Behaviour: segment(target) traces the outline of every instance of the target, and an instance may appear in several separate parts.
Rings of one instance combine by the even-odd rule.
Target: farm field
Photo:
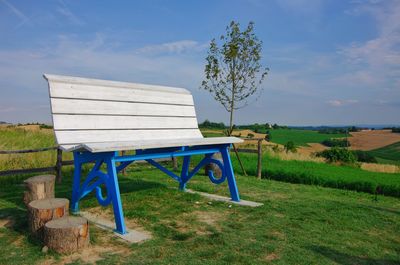
[[[392,133],[391,130],[370,130],[372,131],[351,132],[352,137],[349,137],[348,139],[351,145],[351,149],[356,150],[361,150],[368,151],[376,149],[390,145],[400,141],[400,133]]]
[[[395,164],[400,165],[400,141],[396,143],[392,144],[376,149],[369,151],[367,152],[378,159],[379,162],[379,159],[381,163],[391,163]]]
[[[348,139],[351,144],[350,149],[366,151],[376,159],[378,163],[386,166],[373,165],[375,164],[362,165],[362,168],[372,171],[389,172],[397,172],[399,169],[390,165],[400,166],[400,153],[399,149],[400,143],[400,133],[393,133],[389,130],[367,130],[369,131],[352,132]],[[281,156],[285,159],[292,158],[295,160],[304,160],[323,161],[316,158],[313,154],[329,148],[320,143],[326,139],[336,138],[341,138],[347,136],[344,134],[321,134],[316,131],[292,129],[270,129],[271,138],[271,142],[264,141],[262,145],[269,145],[278,144],[283,145],[289,141],[293,141],[298,147],[297,154]],[[253,134],[255,138],[264,138],[266,134],[255,133],[250,130],[236,130],[232,135],[246,137],[249,133]],[[209,129],[202,132],[207,137],[214,137],[223,136],[222,130],[211,130]],[[237,145],[241,147],[243,146],[256,147],[257,141],[247,140],[244,144]]]
[[[309,143],[320,143],[325,140],[333,138],[341,138],[346,137],[346,134],[332,134],[320,133],[316,131],[307,130],[291,129],[277,129],[273,130],[270,130],[271,138],[271,142],[280,144],[284,145],[289,141],[293,141],[296,146],[308,146]]]
[[[127,176],[119,176],[123,206],[128,227],[136,229],[144,229],[152,233],[153,238],[141,244],[127,244],[92,225],[90,230],[92,241],[91,247],[80,254],[66,255],[58,255],[52,252],[46,254],[41,252],[41,246],[35,239],[28,236],[26,214],[22,201],[23,188],[20,184],[24,178],[12,176],[5,186],[0,184],[0,264],[85,264],[97,262],[99,264],[285,264],[397,264],[400,259],[398,248],[400,241],[400,202],[398,198],[379,196],[377,201],[370,194],[306,185],[285,183],[271,180],[259,180],[237,174],[238,185],[242,198],[265,203],[259,208],[250,208],[219,202],[211,202],[197,194],[188,194],[173,188],[178,185],[172,179],[147,165],[134,165],[128,169]],[[191,189],[228,196],[227,185],[215,186],[204,176],[197,175],[188,184]],[[99,208],[94,196],[91,195],[81,203],[82,210],[97,213],[105,217],[111,218],[111,207]],[[56,186],[56,196],[70,198],[72,168],[65,168],[63,184]]]

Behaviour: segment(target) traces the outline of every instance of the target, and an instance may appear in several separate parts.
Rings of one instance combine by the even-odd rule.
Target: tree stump
[[[222,172],[220,168],[216,165],[212,163],[205,165],[205,176],[206,174],[208,177],[208,173],[210,170],[212,171],[214,176],[218,178],[220,178],[222,176]],[[222,160],[222,156],[221,153],[216,153],[211,157],[214,159],[221,161],[222,165],[223,164]]]
[[[30,230],[35,237],[36,235],[39,239],[43,239],[43,228],[46,223],[51,220],[60,218],[69,214],[68,210],[69,208],[69,200],[62,198],[53,198],[47,199],[37,200],[33,201],[28,204],[28,218]]]
[[[89,245],[90,236],[89,235],[89,227],[88,220],[84,218],[80,217],[67,216],[62,218],[50,221],[45,224],[44,231],[44,244],[50,249],[62,254],[67,253],[71,253],[82,249]]]
[[[32,201],[50,198],[54,198],[55,175],[40,175],[38,176],[32,177],[25,180],[24,182],[26,189],[23,200],[26,206],[27,205]]]

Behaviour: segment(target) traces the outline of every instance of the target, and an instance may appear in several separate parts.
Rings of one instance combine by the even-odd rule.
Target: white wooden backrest
[[[63,76],[49,75],[43,75],[48,82],[53,123],[57,144],[70,147],[81,144],[102,142],[175,139],[190,138],[203,138],[198,126],[192,94],[187,89],[131,83]]]

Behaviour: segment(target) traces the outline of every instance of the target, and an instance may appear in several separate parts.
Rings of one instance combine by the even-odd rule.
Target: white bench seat
[[[65,151],[87,151],[95,153],[101,152],[120,151],[133,150],[155,148],[179,147],[184,146],[198,146],[218,144],[228,144],[239,143],[243,141],[239,138],[233,137],[213,137],[211,138],[196,138],[164,140],[163,139],[157,140],[128,141],[110,142],[87,143],[78,145],[62,145],[61,148]]]
[[[242,139],[231,137],[204,138],[198,127],[198,123],[192,95],[187,89],[179,88],[83,78],[53,75],[43,75],[49,84],[49,90],[53,124],[57,143],[64,151],[79,151],[102,152],[183,146],[240,143]]]
[[[117,232],[124,235],[127,231],[125,224],[117,174],[132,163],[138,160],[144,160],[177,181],[181,190],[185,190],[186,184],[201,168],[211,163],[220,168],[221,177],[215,177],[211,169],[207,172],[211,183],[220,184],[227,180],[232,200],[238,202],[240,200],[229,152],[230,144],[243,142],[237,137],[228,137],[204,138],[198,126],[193,98],[189,90],[178,88],[112,81],[53,75],[43,75],[48,82],[52,117],[55,136],[58,146],[65,151],[72,151],[74,158],[74,172],[71,202],[71,212],[79,212],[79,200],[93,192],[101,206],[106,206],[112,203]],[[182,168],[179,175],[154,160],[158,158],[173,157],[182,157]],[[189,168],[192,155],[204,155],[201,160],[193,169]],[[88,174],[82,175],[82,166],[90,162],[94,162]],[[137,150],[134,155],[121,155],[116,152],[129,150]],[[222,162],[212,157],[216,153],[221,153]]]

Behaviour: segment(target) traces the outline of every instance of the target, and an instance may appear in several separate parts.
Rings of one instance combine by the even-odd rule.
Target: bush
[[[250,138],[254,138],[255,135],[251,133],[248,133],[247,137]]]
[[[356,162],[356,157],[353,152],[345,148],[335,147],[317,153],[316,156],[325,158],[328,162],[332,163],[337,162],[347,163],[351,164]]]
[[[329,147],[349,147],[350,145],[349,141],[346,139],[338,139],[332,138],[334,139],[328,139],[323,141],[322,144]]]
[[[359,150],[355,150],[357,151],[353,151],[353,152],[356,157],[357,161],[361,162],[372,163],[376,163],[378,162],[376,158],[367,152]]]
[[[40,124],[39,127],[41,129],[53,129],[53,126],[45,124]]]
[[[284,146],[284,150],[287,152],[285,153],[292,152],[294,153],[297,152],[297,149],[293,141],[288,141]]]
[[[392,127],[392,132],[395,133],[400,133],[400,127],[396,127],[398,128],[395,127],[393,129]]]

